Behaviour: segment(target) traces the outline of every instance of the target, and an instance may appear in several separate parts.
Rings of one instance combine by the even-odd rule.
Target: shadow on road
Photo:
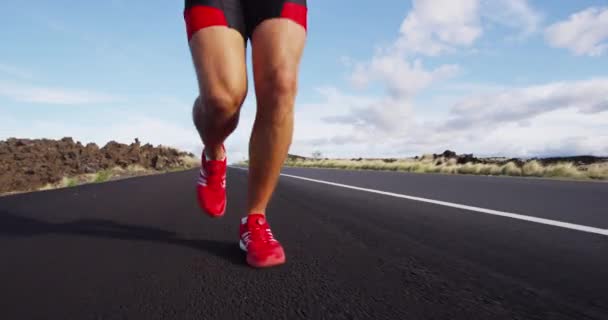
[[[133,225],[122,224],[107,220],[87,219],[64,223],[51,223],[38,220],[28,217],[0,211],[0,237],[25,236],[33,236],[45,234],[51,234],[74,235],[101,238],[157,242],[188,247],[207,252],[236,264],[244,264],[243,254],[234,242],[224,242],[211,240],[193,239],[183,239],[178,237],[176,233],[169,231],[148,227]]]

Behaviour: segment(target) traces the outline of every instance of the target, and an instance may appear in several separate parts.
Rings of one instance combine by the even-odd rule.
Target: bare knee
[[[216,116],[230,117],[237,113],[246,95],[246,90],[236,89],[213,89],[206,92],[198,97],[195,103],[195,107],[198,107],[202,113],[212,114]]]
[[[286,98],[290,99],[295,96],[297,89],[297,72],[293,68],[283,67],[276,67],[264,73],[265,74],[258,85],[260,90],[260,94],[264,96],[263,98],[285,99]]]
[[[294,102],[297,89],[297,73],[286,68],[284,69],[275,69],[269,73],[264,77],[259,85],[258,96],[258,116],[263,120],[269,122],[270,125],[281,125],[293,117]]]

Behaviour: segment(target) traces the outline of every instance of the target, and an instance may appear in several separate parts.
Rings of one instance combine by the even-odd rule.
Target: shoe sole
[[[197,194],[197,201],[200,209],[208,216],[212,218],[220,218],[224,216],[226,212],[227,207],[225,204],[223,211],[219,213],[212,213],[205,209],[201,199],[200,199]],[[227,195],[225,201],[227,202]]]
[[[265,268],[272,267],[284,264],[286,261],[284,253],[283,254],[283,255],[279,257],[274,256],[268,257],[268,258],[261,262],[257,261],[252,261],[247,255],[247,262],[251,267],[260,268]],[[245,252],[247,252],[247,250],[243,242],[239,241],[239,248]]]
[[[205,214],[210,217],[215,219],[223,217],[225,215],[226,209],[220,213],[218,214],[211,213],[208,211],[204,209],[202,209]]]
[[[215,214],[211,213],[206,210],[203,210],[208,216],[212,218],[217,218],[215,219],[223,217],[225,215],[226,209],[224,209],[221,213],[217,214]]]

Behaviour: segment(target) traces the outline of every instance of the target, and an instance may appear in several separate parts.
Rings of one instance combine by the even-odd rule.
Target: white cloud
[[[454,64],[445,64],[432,69],[425,69],[421,60],[411,58],[412,54],[437,55],[461,47],[470,47],[482,33],[481,16],[492,17],[493,21],[507,25],[518,26],[528,32],[533,32],[540,21],[540,14],[533,10],[526,0],[481,2],[477,0],[436,0],[430,1],[414,0],[412,8],[402,23],[399,36],[390,46],[378,49],[369,62],[354,62],[346,56],[342,58],[346,66],[354,66],[349,80],[359,89],[367,87],[369,83],[378,82],[387,91],[388,95],[364,106],[354,107],[346,113],[323,119],[337,123],[356,123],[359,129],[365,128],[385,132],[391,132],[403,126],[402,119],[413,112],[412,100],[418,93],[436,83],[455,76],[461,71],[461,66]]]
[[[543,19],[542,15],[529,4],[528,0],[414,0],[412,9],[407,15],[401,25],[399,39],[395,42],[393,50],[401,53],[418,54],[435,56],[461,48],[470,48],[483,35],[486,24],[496,24],[514,29],[522,30],[520,36],[527,36],[537,31]]]
[[[397,50],[428,55],[436,55],[450,50],[454,47],[462,46],[466,47],[472,45],[475,40],[481,36],[482,32],[479,16],[479,0],[414,0],[412,9],[407,15],[400,28],[400,37],[395,45]]]
[[[451,111],[451,119],[445,124],[452,128],[467,128],[471,126],[494,126],[501,123],[523,121],[540,114],[559,109],[573,108],[582,113],[590,114],[608,111],[608,78],[599,78],[583,81],[560,82],[514,89],[510,89],[497,93],[469,97],[455,105]]]
[[[462,67],[447,63],[431,69],[424,68],[420,55],[434,56],[464,48],[470,49],[483,34],[485,27],[494,24],[521,31],[517,36],[522,37],[537,33],[544,17],[525,0],[498,0],[418,1],[414,0],[412,10],[407,14],[396,40],[389,46],[378,49],[368,62],[357,62],[347,57],[342,58],[344,65],[353,69],[350,80],[359,90],[375,83],[387,91],[385,95],[371,97],[363,94],[355,96],[333,89],[324,102],[318,103],[305,121],[296,117],[296,126],[301,123],[292,147],[294,153],[308,154],[317,149],[326,155],[349,157],[403,156],[454,149],[459,152],[471,152],[481,155],[525,156],[567,154],[606,154],[608,137],[604,124],[608,122],[608,101],[604,94],[608,91],[608,78],[591,79],[580,81],[555,82],[518,88],[484,84],[462,85],[449,84],[444,87],[441,103],[452,108],[435,108],[430,112],[417,98],[420,93],[441,81],[455,76]]]
[[[458,73],[460,69],[457,65],[443,65],[431,71],[425,70],[420,60],[416,60],[410,63],[401,55],[396,52],[380,52],[372,58],[371,62],[367,64],[359,63],[351,76],[351,82],[360,88],[365,86],[372,81],[381,81],[388,91],[391,96],[397,98],[403,98],[410,97],[416,93],[424,89],[434,82],[449,78]]]
[[[72,89],[34,86],[0,81],[0,95],[11,99],[20,102],[47,104],[70,105],[77,105],[99,103],[113,102],[119,100],[119,98],[106,94],[85,90]]]
[[[354,67],[350,78],[351,84],[360,89],[366,88],[370,83],[379,82],[386,91],[386,96],[375,99],[366,99],[356,98],[357,102],[341,93],[334,95],[344,100],[338,104],[345,104],[348,99],[350,108],[337,115],[324,115],[323,121],[327,123],[340,124],[355,123],[358,131],[369,133],[378,131],[384,133],[393,132],[404,125],[403,120],[413,113],[412,100],[415,95],[435,83],[455,76],[460,70],[459,65],[449,64],[441,65],[433,69],[426,69],[420,59],[408,59],[409,51],[415,51],[418,44],[428,45],[427,41],[434,41],[434,37],[451,44],[456,43],[462,40],[462,36],[449,32],[440,31],[436,36],[434,32],[447,27],[462,8],[458,7],[455,12],[447,14],[436,7],[445,4],[440,1],[414,1],[414,7],[406,18],[402,28],[402,35],[389,47],[379,48],[369,62],[359,62],[353,63],[350,59],[342,58]],[[475,6],[474,1],[466,1],[471,8]],[[456,18],[456,24],[468,18],[460,19]],[[402,44],[403,39],[412,41],[406,41],[407,47]],[[410,39],[419,35],[423,38]],[[420,28],[429,30],[415,30]],[[362,100],[367,103],[361,105]],[[423,31],[421,34],[415,31]]]
[[[408,119],[412,119],[413,110],[408,100],[391,98],[386,98],[362,107],[353,107],[349,112],[342,115],[323,117],[322,120],[327,123],[334,124],[339,124],[352,125],[357,132],[369,134],[379,133],[386,134],[397,132],[407,124]]]
[[[545,33],[546,39],[551,46],[568,49],[577,55],[600,56],[604,54],[608,51],[608,7],[599,8],[597,7],[592,7],[573,14],[566,20],[558,22],[548,27]]]
[[[316,122],[324,122],[325,128],[321,136],[316,135],[307,139],[302,133],[293,145],[294,153],[308,154],[317,149],[330,156],[356,157],[363,156],[403,156],[442,151],[448,149],[481,155],[532,156],[585,154],[604,155],[608,154],[608,133],[605,128],[608,118],[608,97],[603,93],[608,92],[608,77],[581,81],[560,82],[519,88],[496,88],[483,95],[473,95],[451,102],[451,110],[442,114],[435,113],[434,118],[416,116],[415,111],[426,106],[393,106],[383,98],[370,99],[363,96],[361,100],[367,102],[328,117],[320,113],[316,113]],[[336,105],[348,105],[357,97],[334,92],[331,100],[318,109],[328,109]],[[304,132],[315,132],[307,128]]]
[[[528,0],[482,0],[482,16],[492,22],[512,28],[521,30],[520,36],[527,36],[533,34],[539,29],[543,19],[543,15],[529,4]]]
[[[522,156],[526,157],[537,156],[579,155],[588,154],[599,156],[605,156],[608,152],[608,134],[604,127],[608,120],[608,111],[595,114],[585,114],[574,108],[564,108],[550,111],[526,119],[525,123],[515,121],[497,123],[493,127],[473,126],[463,131],[455,133],[447,128],[447,132],[452,132],[452,138],[443,146],[480,154],[510,156]]]

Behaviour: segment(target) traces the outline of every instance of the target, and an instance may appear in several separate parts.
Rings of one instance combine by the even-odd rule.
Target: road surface
[[[608,319],[608,183],[552,181],[554,180],[285,168],[269,210],[269,220],[275,234],[286,248],[287,264],[277,268],[256,271],[248,267],[238,247],[238,220],[245,211],[247,170],[230,168],[228,174],[228,209],[225,217],[215,221],[199,213],[194,196],[195,170],[0,198],[0,319],[442,319]]]

